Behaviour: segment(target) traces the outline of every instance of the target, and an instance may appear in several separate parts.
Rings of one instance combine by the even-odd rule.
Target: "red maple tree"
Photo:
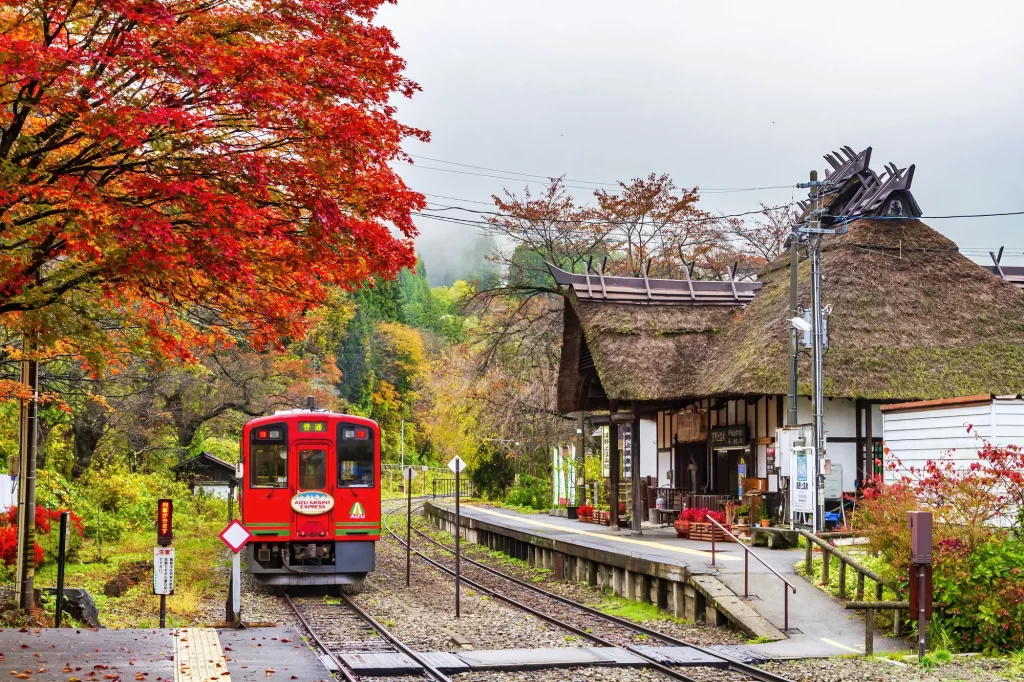
[[[410,96],[419,86],[402,76],[404,65],[391,32],[374,23],[381,0],[63,0],[40,3],[0,0],[0,324],[35,335],[40,345],[97,360],[90,352],[152,344],[161,355],[188,357],[198,344],[224,345],[229,329],[264,347],[303,334],[307,311],[324,299],[329,286],[346,287],[414,265],[411,211],[423,206],[423,197],[407,188],[388,163],[404,156],[399,145],[408,137],[426,140],[429,134],[397,122],[392,96]]]

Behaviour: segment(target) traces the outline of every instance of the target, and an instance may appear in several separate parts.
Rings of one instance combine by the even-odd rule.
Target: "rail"
[[[766,682],[792,682],[774,673],[753,667],[722,651],[715,651],[681,640],[669,635],[603,612],[514,577],[468,557],[462,557],[462,560],[511,583],[560,603],[570,606],[595,617],[616,624],[652,639],[660,639],[674,646],[687,647],[725,661],[728,668],[751,679]],[[599,644],[604,647],[616,647],[614,643],[595,634],[588,628],[584,630],[564,622],[563,618],[550,615],[463,576],[461,580],[481,593],[509,604],[553,625],[564,629],[583,639]],[[653,656],[639,651],[631,650],[633,654],[647,661],[647,665],[668,677],[683,682],[696,682],[696,680],[666,666]],[[443,573],[454,576],[454,571],[431,558],[421,551],[410,546],[410,552]],[[382,516],[383,527],[405,548],[406,543],[389,523],[391,515],[401,510],[395,509]],[[416,528],[411,528],[418,536],[445,551],[454,554],[455,549],[438,541]]]
[[[783,632],[788,631],[788,597],[790,589],[794,595],[796,591],[795,586],[768,564],[721,524],[707,514],[706,519],[716,526],[734,540],[736,544],[744,550],[744,598],[749,597],[749,558],[751,554],[767,569],[784,583],[784,625]],[[714,531],[711,535],[712,555],[712,566],[715,566],[715,556],[716,548]]]

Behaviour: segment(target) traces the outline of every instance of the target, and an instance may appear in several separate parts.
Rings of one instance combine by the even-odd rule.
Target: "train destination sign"
[[[309,422],[309,421],[299,423],[299,429],[300,433],[326,433],[327,427],[327,422],[323,421]]]
[[[316,515],[323,514],[331,510],[334,506],[335,502],[333,497],[321,491],[306,491],[297,493],[291,500],[291,506],[294,511],[300,514],[307,515]]]

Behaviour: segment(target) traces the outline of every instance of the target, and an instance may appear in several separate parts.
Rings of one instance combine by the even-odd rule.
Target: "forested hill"
[[[398,278],[359,289],[351,296],[356,308],[337,344],[336,359],[342,377],[337,385],[338,396],[346,403],[345,409],[374,418],[382,427],[383,453],[386,460],[396,460],[401,450],[401,421],[405,420],[406,458],[416,462],[418,451],[427,459],[431,458],[430,445],[422,437],[413,409],[418,398],[417,385],[426,368],[429,352],[466,341],[468,328],[472,323],[465,315],[462,304],[471,290],[469,284],[460,280],[449,286],[429,287],[425,264],[419,259],[415,271],[404,269]]]

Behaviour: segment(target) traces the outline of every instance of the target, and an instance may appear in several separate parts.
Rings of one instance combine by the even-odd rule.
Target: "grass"
[[[638,623],[658,621],[686,622],[675,618],[671,615],[658,609],[656,605],[644,602],[631,601],[618,597],[606,595],[596,608],[603,613]]]
[[[761,635],[757,637],[747,640],[747,644],[762,644],[772,642],[771,638],[764,635]]]
[[[152,594],[151,571],[155,538],[152,531],[140,531],[127,536],[116,542],[106,541],[103,548],[103,561],[98,561],[98,547],[88,538],[78,553],[78,560],[65,566],[65,585],[87,589],[97,605],[101,623],[106,627],[155,627],[158,623],[159,598]],[[174,627],[196,624],[200,617],[202,604],[219,592],[226,590],[226,581],[217,574],[217,568],[228,564],[223,545],[217,536],[223,525],[223,521],[211,522],[185,522],[175,529],[175,593],[167,597],[167,626]],[[145,564],[145,569],[138,572],[138,581],[118,597],[106,596],[103,587],[120,573],[130,571],[133,564]],[[55,566],[47,564],[37,569],[37,585],[52,585],[51,570],[55,573]]]

